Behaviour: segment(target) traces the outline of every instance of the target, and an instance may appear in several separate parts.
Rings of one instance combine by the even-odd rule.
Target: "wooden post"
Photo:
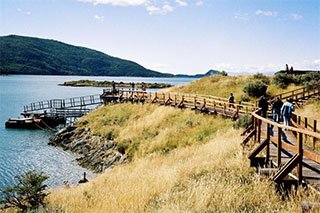
[[[194,107],[197,108],[197,99],[198,98],[194,97]]]
[[[256,117],[252,117],[254,118],[253,121],[254,126],[253,126],[255,131],[254,136],[254,141],[257,141],[257,118]]]
[[[270,135],[269,128],[270,130],[270,125],[271,124],[267,123],[267,139],[268,143],[267,141],[266,152],[266,165],[268,165],[270,156]]]
[[[302,133],[298,133],[297,144],[298,151],[297,149],[297,151],[299,155],[299,162],[297,166],[297,174],[299,183],[303,182],[302,181],[302,169],[303,153],[303,135]]]
[[[279,169],[281,165],[281,148],[282,150],[281,137],[282,131],[281,127],[278,127],[278,131],[277,144],[277,165]]]
[[[177,103],[177,96],[175,94],[174,103],[175,107]]]
[[[258,143],[262,142],[261,141],[261,124],[262,122],[259,118],[258,121]]]
[[[307,129],[308,127],[308,118],[306,116],[304,120],[306,121],[304,121],[305,123],[304,127]]]
[[[313,130],[316,134],[317,130],[317,120],[314,120],[313,129]],[[313,137],[313,150],[315,150],[316,146],[316,142],[317,138],[315,137]]]

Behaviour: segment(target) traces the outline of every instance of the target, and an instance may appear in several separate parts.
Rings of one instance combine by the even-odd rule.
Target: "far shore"
[[[104,81],[86,80],[78,80],[76,81],[69,81],[65,82],[62,84],[57,84],[60,86],[82,87],[112,87],[114,83],[115,87],[128,88],[132,88],[132,84],[127,82],[121,82]],[[139,88],[143,88],[141,87],[145,86],[145,88],[154,89],[161,89],[166,88],[174,86],[173,85],[165,83],[152,83],[136,82],[138,83],[134,83],[134,87]]]

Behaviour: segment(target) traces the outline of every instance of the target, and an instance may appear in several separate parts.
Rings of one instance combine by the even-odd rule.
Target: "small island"
[[[127,88],[132,88],[132,83],[126,82],[119,82],[105,81],[85,80],[79,80],[75,81],[69,81],[65,82],[62,84],[58,84],[59,86],[63,86],[82,87],[112,87],[114,82],[116,87]],[[135,87],[138,88],[142,88],[144,84],[145,88],[154,89],[161,89],[166,88],[174,86],[173,85],[165,83],[152,83],[136,82],[138,83],[134,83]]]

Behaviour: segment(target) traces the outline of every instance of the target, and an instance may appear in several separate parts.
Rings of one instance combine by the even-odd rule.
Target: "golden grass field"
[[[303,104],[302,108],[296,110],[296,113],[302,116],[307,117],[320,121],[320,99],[313,99],[309,101],[304,105]]]
[[[248,76],[214,76],[202,78],[192,82],[188,84],[177,87],[173,87],[167,90],[174,92],[179,92],[197,94],[202,94],[215,96],[227,98],[230,96],[230,93],[233,93],[236,102],[239,102],[241,96],[247,96],[243,91],[244,86],[246,83],[254,81],[253,76],[246,75]],[[286,89],[282,89],[270,83],[267,90],[267,95],[272,96],[284,92],[296,89],[300,87],[293,84],[289,85]],[[250,96],[251,101],[255,101],[257,99]],[[268,77],[269,80],[272,80],[272,77]]]
[[[77,186],[52,190],[48,200],[50,205],[61,209],[66,212],[299,212],[300,200],[315,201],[320,198],[311,192],[301,191],[297,192],[297,196],[291,196],[285,200],[275,193],[272,183],[266,179],[261,179],[255,175],[253,169],[249,168],[249,163],[243,154],[239,135],[241,131],[230,128],[229,130],[219,131],[211,135],[208,143],[191,145],[187,147],[176,149],[165,155],[158,153],[137,159],[125,165],[118,166],[100,175],[89,183]]]
[[[266,178],[262,178],[255,175],[254,169],[250,168],[246,150],[241,145],[241,130],[237,130],[232,127],[232,121],[218,117],[211,117],[187,109],[183,110],[167,107],[145,104],[123,104],[101,107],[83,118],[79,121],[80,128],[90,127],[93,135],[114,138],[118,145],[125,149],[131,160],[129,163],[117,166],[99,175],[88,183],[81,185],[52,189],[47,199],[50,208],[72,213],[85,212],[300,212],[300,205],[301,201],[315,202],[320,200],[319,194],[301,189],[284,198],[275,193],[273,183]],[[242,90],[243,86],[252,77],[248,76],[240,76],[232,77],[219,76],[200,79],[184,86],[169,89],[179,92],[205,94],[217,96],[228,97],[231,91],[235,94],[236,99],[244,94]],[[268,92],[270,95],[279,93],[284,91],[270,85]],[[311,112],[319,106],[317,102],[313,109],[303,108]],[[296,86],[290,86],[286,91],[296,88]]]

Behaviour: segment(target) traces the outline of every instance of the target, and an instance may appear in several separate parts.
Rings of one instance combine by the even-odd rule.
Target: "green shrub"
[[[237,129],[241,128],[245,128],[245,129],[249,127],[250,124],[251,126],[252,120],[252,119],[250,115],[247,115],[243,116],[238,119],[237,120],[234,124],[233,127]]]
[[[243,102],[250,102],[250,97],[246,95],[241,95],[239,102],[241,104]]]
[[[284,89],[285,88],[290,84],[293,83],[297,85],[301,85],[308,86],[318,84],[320,81],[320,73],[314,72],[310,73],[309,73],[301,75],[291,75],[283,73],[278,74],[277,73],[273,79],[272,83],[277,86]]]
[[[0,201],[0,205],[2,205],[2,208],[10,208],[12,207],[20,209],[22,212],[26,212],[28,210],[33,210],[45,205],[44,199],[49,194],[45,192],[47,186],[43,182],[49,178],[42,173],[38,173],[35,171],[29,171],[22,175],[16,177],[17,184],[11,187],[8,187],[1,191],[3,197]]]
[[[264,83],[260,81],[256,81],[254,82],[250,82],[245,85],[243,91],[248,95],[254,97],[259,97],[265,95],[266,95],[266,93],[268,86]]]
[[[283,89],[285,89],[289,84],[294,83],[296,82],[294,77],[293,75],[289,75],[284,73],[279,73],[281,74],[276,74],[273,79],[272,82],[275,85]]]
[[[270,84],[270,82],[269,78],[261,73],[257,73],[253,75],[253,77],[255,80],[259,80],[265,84],[268,85]]]

